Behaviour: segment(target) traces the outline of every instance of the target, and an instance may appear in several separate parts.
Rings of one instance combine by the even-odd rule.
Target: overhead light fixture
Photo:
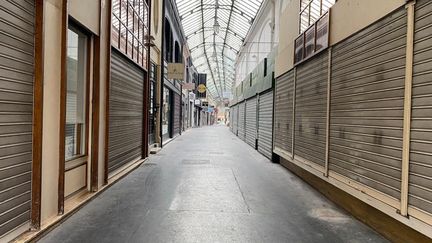
[[[213,25],[214,33],[215,35],[219,34],[220,30],[220,25],[217,20],[217,18],[215,18],[214,27]]]

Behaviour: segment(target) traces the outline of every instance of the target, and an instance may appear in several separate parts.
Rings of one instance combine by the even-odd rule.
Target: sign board
[[[187,90],[194,90],[195,88],[195,83],[183,83],[182,85],[182,89]]]
[[[204,84],[200,84],[197,88],[197,91],[202,94],[203,93],[207,92],[206,91],[206,86]]]
[[[195,105],[201,105],[201,100],[195,100]]]
[[[182,63],[168,63],[168,79],[170,79],[183,80],[184,78],[185,65]]]
[[[189,94],[189,100],[195,100],[195,94],[191,92]]]
[[[198,76],[198,84],[197,93],[197,98],[206,98],[207,96],[206,92],[207,80],[207,74],[203,73],[199,73]]]

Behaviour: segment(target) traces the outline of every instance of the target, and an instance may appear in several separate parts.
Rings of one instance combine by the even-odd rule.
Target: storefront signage
[[[204,84],[200,84],[197,88],[197,91],[202,94],[203,93],[207,92],[206,91],[206,86]]]
[[[184,80],[184,75],[185,67],[183,63],[168,63],[168,79]]]
[[[182,85],[182,89],[187,90],[194,90],[195,88],[195,83],[183,83]]]

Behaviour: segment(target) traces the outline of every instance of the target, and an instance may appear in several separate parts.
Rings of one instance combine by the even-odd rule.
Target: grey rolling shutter
[[[234,106],[233,115],[233,132],[236,136],[238,132],[238,105],[236,105]]]
[[[271,91],[259,96],[258,121],[258,151],[271,160],[272,154],[272,136],[273,130],[272,132],[273,124],[273,91]]]
[[[274,131],[274,144],[275,148],[278,148],[290,153],[292,152],[292,140],[293,110],[293,98],[294,78],[294,74],[293,69],[287,73],[276,79],[275,98],[275,109],[274,114],[275,118]]]
[[[180,132],[180,121],[181,113],[180,115],[181,109],[181,98],[179,94],[173,92],[174,96],[174,100],[173,123],[173,132],[174,136],[179,134]]]
[[[297,70],[296,89],[296,108],[295,113],[296,117],[295,126],[295,134],[294,153],[302,158],[319,165],[324,166],[325,162],[326,140],[326,120],[327,114],[326,110],[327,96],[328,66],[328,52],[324,50],[324,53],[318,55],[305,63],[300,65]]]
[[[242,139],[243,140],[245,140],[245,102],[241,102],[238,107],[239,111],[238,122],[238,137]]]
[[[416,10],[415,14],[416,18],[415,29],[414,64],[413,93],[412,108],[411,145],[409,176],[409,201],[410,205],[432,214],[432,81],[432,75],[431,71],[432,63],[432,41],[431,43],[432,33],[432,2],[425,0],[419,0],[415,6]]]
[[[401,174],[402,139],[404,92],[405,68],[405,55],[407,20],[405,8],[400,10],[359,32],[333,48],[332,59],[331,110],[330,141],[330,157],[329,165],[331,170],[371,187],[381,192],[398,199],[400,198]]]
[[[109,144],[108,165],[110,173],[130,162],[141,158],[142,154],[143,110],[143,93],[144,71],[138,67],[120,53],[113,49],[112,55],[110,93],[109,98]]]
[[[256,147],[257,131],[257,98],[255,97],[246,101],[246,124],[245,129],[246,133],[245,135],[246,139],[245,140],[247,144],[248,144],[254,148]]]
[[[0,25],[0,112],[0,218],[0,237],[20,226],[30,221],[31,195],[31,174],[32,152],[32,118],[33,104],[34,42],[34,18],[35,14],[33,1],[8,1],[2,0],[0,4],[0,14],[1,18]]]

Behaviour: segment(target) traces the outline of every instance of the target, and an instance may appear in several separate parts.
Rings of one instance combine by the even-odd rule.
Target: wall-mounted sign
[[[182,85],[182,89],[187,90],[194,90],[195,88],[195,83],[183,83]]]
[[[206,86],[204,84],[200,84],[197,88],[197,91],[202,94],[206,92]]]
[[[207,82],[207,74],[203,73],[199,73],[198,76],[198,85],[196,95],[197,93],[197,98],[206,98],[207,96],[206,90]]]
[[[183,80],[184,78],[185,65],[182,63],[168,63],[168,79],[170,79]]]
[[[195,100],[195,94],[191,92],[189,94],[189,100]]]

